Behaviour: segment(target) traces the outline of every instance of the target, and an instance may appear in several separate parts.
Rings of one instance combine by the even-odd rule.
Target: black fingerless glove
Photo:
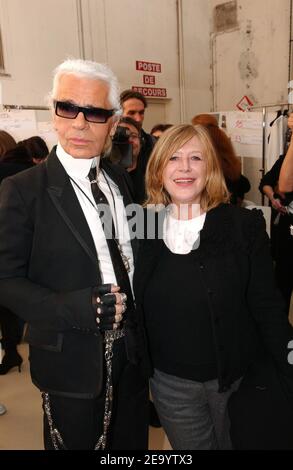
[[[95,312],[95,316],[99,330],[102,332],[113,329],[113,325],[115,322],[115,310],[116,298],[115,294],[111,294],[111,284],[101,284],[93,289],[93,305]],[[97,297],[101,301],[97,302]]]

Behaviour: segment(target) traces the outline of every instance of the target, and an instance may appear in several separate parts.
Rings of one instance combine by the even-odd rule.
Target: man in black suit
[[[30,361],[32,381],[42,391],[44,416],[44,440],[46,449],[147,449],[147,384],[139,373],[140,349],[131,287],[136,243],[130,239],[125,208],[131,201],[124,175],[124,170],[105,161],[101,157],[107,146],[112,117],[119,106],[117,79],[108,67],[94,62],[79,60],[66,60],[55,71],[52,94],[52,109],[54,126],[58,136],[58,145],[50,153],[47,161],[27,171],[6,179],[1,185],[0,196],[0,303],[15,312],[28,323],[27,340],[30,345]],[[105,215],[109,207],[112,218],[103,217],[99,204],[102,199]]]

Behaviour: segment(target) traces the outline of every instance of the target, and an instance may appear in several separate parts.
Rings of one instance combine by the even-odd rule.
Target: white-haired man
[[[44,440],[46,449],[147,449],[147,384],[140,374],[139,363],[140,357],[131,284],[136,240],[130,240],[125,207],[131,200],[124,178],[124,170],[100,158],[107,145],[112,118],[119,106],[118,82],[115,76],[107,66],[90,61],[66,60],[55,71],[52,94],[52,109],[54,126],[58,136],[58,145],[51,152],[46,162],[32,169],[5,180],[1,187],[0,204],[0,302],[28,322],[27,339],[30,345],[31,380],[42,391],[44,416]],[[101,211],[100,201],[105,209]]]

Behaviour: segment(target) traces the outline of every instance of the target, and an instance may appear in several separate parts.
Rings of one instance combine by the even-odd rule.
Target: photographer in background
[[[113,129],[114,134],[112,137],[112,149],[109,158],[114,163],[118,163],[124,167],[129,174],[131,179],[134,202],[141,204],[144,199],[145,190],[144,175],[139,164],[139,158],[141,147],[140,132],[141,134],[141,124],[130,117],[121,117]]]
[[[112,134],[112,147],[110,157],[113,163],[120,163],[129,173],[137,168],[137,162],[141,147],[140,136],[141,126],[139,123],[128,117],[121,117],[113,127],[111,134]]]
[[[147,106],[147,99],[140,93],[131,89],[126,89],[120,95],[120,102],[123,117],[132,118],[140,127],[140,143],[141,147],[137,161],[137,165],[135,170],[135,174],[131,175],[135,188],[135,202],[142,204],[146,198],[144,181],[147,164],[151,153],[157,139],[144,131],[142,127]]]

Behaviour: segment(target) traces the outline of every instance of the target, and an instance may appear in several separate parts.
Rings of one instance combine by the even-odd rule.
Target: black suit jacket
[[[10,309],[25,320],[28,324],[27,339],[30,345],[30,359],[32,380],[42,390],[75,397],[91,398],[101,392],[103,376],[103,339],[96,326],[92,300],[92,289],[101,282],[98,260],[93,239],[82,210],[68,176],[53,149],[46,162],[27,171],[6,179],[2,184],[0,190],[0,304]],[[113,166],[108,162],[100,161],[105,171],[118,186],[123,197],[125,205],[131,203],[130,193],[124,179],[124,170]],[[134,312],[128,312],[128,319],[126,323],[126,341],[128,356],[131,361],[136,362],[135,327]],[[132,243],[134,255],[136,254],[136,239]]]

